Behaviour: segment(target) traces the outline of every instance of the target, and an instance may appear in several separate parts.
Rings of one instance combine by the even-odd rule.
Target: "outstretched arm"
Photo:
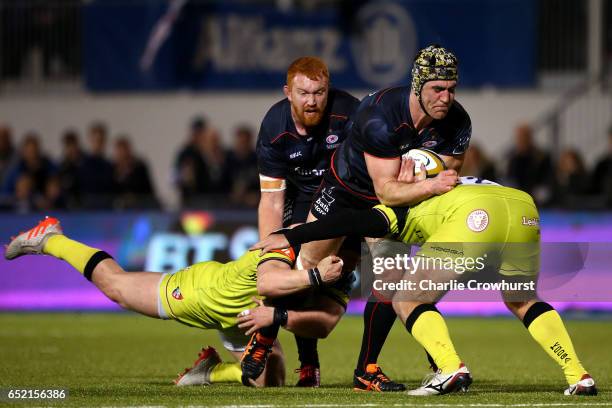
[[[283,327],[287,330],[304,337],[315,338],[324,338],[328,336],[344,313],[344,308],[334,300],[322,295],[316,309],[300,310],[287,310],[287,322]],[[274,322],[275,307],[264,305],[263,301],[255,298],[254,300],[258,305],[254,308],[243,312],[238,315],[238,327],[247,330],[245,334],[250,335],[256,331],[273,324]]]
[[[343,263],[339,257],[335,256],[329,256],[320,261],[315,270],[292,270],[288,264],[282,261],[276,260],[270,260],[259,265],[257,269],[257,288],[260,295],[268,297],[279,297],[291,294],[315,286],[319,286],[336,281],[341,275]]]
[[[389,233],[389,224],[385,215],[375,209],[367,210],[347,210],[337,214],[328,216],[320,220],[303,224],[295,227],[289,230],[283,230],[282,233],[273,233],[254,245],[251,249],[261,249],[263,254],[275,249],[282,249],[308,242],[352,235],[363,237],[383,237]]]

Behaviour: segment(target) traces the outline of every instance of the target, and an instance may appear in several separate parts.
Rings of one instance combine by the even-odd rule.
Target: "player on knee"
[[[291,270],[295,259],[293,250],[284,250],[260,256],[258,251],[250,251],[235,261],[224,264],[212,261],[195,264],[172,274],[148,272],[126,272],[107,253],[72,240],[63,234],[59,221],[54,218],[46,218],[35,227],[13,239],[6,248],[5,257],[10,260],[26,254],[47,254],[66,261],[89,280],[109,298],[124,308],[151,317],[174,320],[193,327],[218,330],[225,346],[238,360],[247,348],[248,338],[237,326],[239,313],[252,308],[258,304],[257,296],[264,296],[268,298],[298,295],[312,287],[307,270]],[[186,371],[174,382],[178,385],[207,384],[218,382],[242,382],[242,371],[239,363],[222,362],[217,352],[212,348],[205,348],[201,352],[193,368]],[[304,335],[304,327],[309,327],[313,334],[329,329],[320,327],[329,319],[325,313],[314,310],[297,311],[285,309],[283,323],[288,329]],[[278,343],[274,342],[268,349],[269,358],[258,376],[250,378],[249,384],[275,386],[284,384],[284,363]],[[322,287],[335,281],[341,276],[342,262],[338,257],[328,257],[318,265],[318,284]]]
[[[318,267],[307,270],[311,289],[301,293],[294,302],[300,306],[303,319],[299,322],[292,321],[291,314],[281,302],[270,302],[270,305],[264,305],[260,302],[257,307],[246,311],[238,318],[239,328],[247,330],[246,334],[254,333],[242,359],[243,383],[247,383],[251,379],[257,378],[266,365],[266,360],[270,352],[270,345],[274,343],[281,327],[299,335],[317,338],[326,338],[336,325],[345,312],[349,298],[347,289],[339,288],[337,284],[327,285],[321,275],[320,269]],[[341,276],[346,275],[347,271],[345,267],[341,272]]]

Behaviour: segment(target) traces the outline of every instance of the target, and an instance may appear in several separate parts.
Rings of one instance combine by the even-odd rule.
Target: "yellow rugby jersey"
[[[235,326],[237,322],[237,314],[256,305],[253,301],[252,297],[258,297],[257,286],[257,268],[261,263],[271,260],[277,260],[285,262],[292,267],[295,261],[295,254],[292,249],[272,251],[260,257],[259,251],[248,251],[237,260],[226,263],[221,263],[213,261],[198,263],[170,275],[165,276],[160,287],[160,296],[165,312],[173,319],[185,324],[206,329],[224,329]]]
[[[532,197],[523,191],[499,185],[491,182],[483,183],[474,183],[470,181],[480,179],[461,177],[461,183],[447,193],[427,199],[412,207],[406,207],[392,208],[381,204],[374,207],[386,217],[389,227],[389,238],[411,244],[422,244],[445,227],[456,229],[457,235],[465,239],[463,232],[469,230],[463,218],[460,223],[456,222],[458,212],[465,209],[467,204],[472,203],[475,210],[479,208],[485,210],[489,207],[494,208],[493,203],[502,199],[517,200],[535,208]],[[515,219],[519,220],[521,215],[516,213]],[[507,223],[499,227],[507,228]],[[445,242],[445,238],[438,241]]]

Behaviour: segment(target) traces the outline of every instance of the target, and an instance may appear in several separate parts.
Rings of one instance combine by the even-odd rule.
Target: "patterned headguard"
[[[412,70],[412,82],[411,87],[416,96],[420,96],[423,87],[426,82],[436,80],[458,80],[458,61],[455,55],[448,50],[438,45],[434,44],[427,47],[419,51],[415,58]]]

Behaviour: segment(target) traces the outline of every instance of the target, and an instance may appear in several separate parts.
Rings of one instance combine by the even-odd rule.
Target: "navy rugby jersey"
[[[381,158],[397,158],[414,148],[426,148],[443,155],[458,155],[464,153],[468,146],[471,136],[471,122],[469,116],[462,106],[455,100],[446,117],[441,120],[434,120],[425,128],[418,133],[414,127],[409,109],[409,100],[410,86],[386,89],[370,94],[363,99],[346,128],[347,136],[346,142],[341,145],[334,156],[331,168],[336,180],[346,189],[357,195],[377,202],[373,184],[366,167],[364,153]]]
[[[286,179],[287,183],[286,197],[307,201],[311,200],[313,195],[320,185],[323,175],[329,167],[332,154],[345,138],[345,133],[344,129],[349,117],[355,110],[359,103],[358,99],[343,91],[335,89],[330,89],[326,108],[322,121],[317,127],[310,129],[308,135],[302,136],[298,134],[291,115],[291,107],[289,102],[286,98],[273,105],[263,119],[259,133],[257,143],[258,166],[260,174],[270,177]]]

